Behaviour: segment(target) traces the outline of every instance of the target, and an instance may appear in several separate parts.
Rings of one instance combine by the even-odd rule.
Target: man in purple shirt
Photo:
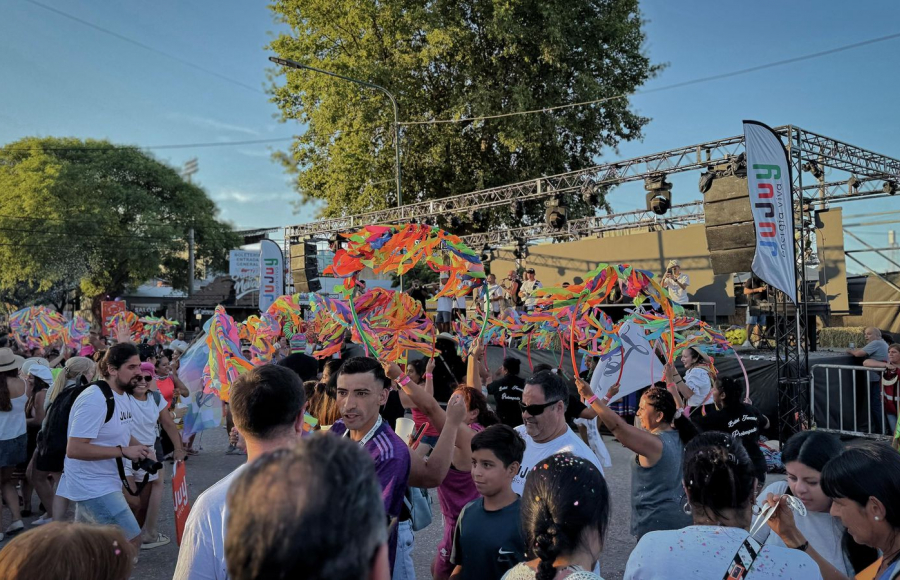
[[[403,507],[403,499],[408,487],[438,487],[448,472],[457,431],[465,410],[464,402],[457,401],[452,405],[448,404],[448,420],[427,463],[416,454],[410,454],[407,446],[381,418],[378,409],[387,402],[391,384],[379,362],[374,359],[363,357],[356,357],[347,360],[341,367],[337,379],[337,404],[341,412],[341,419],[335,422],[330,431],[334,435],[348,437],[362,446],[373,459],[377,476],[381,485],[385,511],[389,518],[399,518]],[[389,540],[389,561],[393,572],[397,548],[397,527],[393,526]]]

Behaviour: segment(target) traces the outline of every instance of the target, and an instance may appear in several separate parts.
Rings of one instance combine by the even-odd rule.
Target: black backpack
[[[68,437],[68,428],[70,412],[78,396],[93,384],[98,386],[106,399],[107,411],[104,423],[109,422],[115,412],[115,401],[112,389],[105,381],[99,380],[94,383],[88,384],[82,376],[81,383],[68,388],[59,393],[48,410],[46,419],[37,437],[37,447],[40,454],[48,461],[62,465],[65,457]]]

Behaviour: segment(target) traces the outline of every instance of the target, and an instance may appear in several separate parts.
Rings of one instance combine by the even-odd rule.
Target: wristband
[[[607,405],[610,401],[610,397],[607,395],[600,399],[600,400],[602,404]]]
[[[404,374],[397,378],[397,383],[402,387],[406,386],[407,384],[411,382],[411,378],[407,375]]]
[[[593,396],[586,400],[585,403],[587,406],[591,406],[592,405],[594,401],[598,400],[598,396],[597,395],[593,395]]]
[[[122,457],[126,457],[124,453],[124,451],[121,445],[117,445],[117,446],[119,449],[122,456]]]
[[[668,382],[667,384],[667,388],[674,388],[676,387],[676,383],[674,382]]]
[[[427,379],[433,379],[434,376],[433,373],[429,373],[427,372],[422,376]]]
[[[794,548],[800,551],[805,552],[808,550],[809,546],[809,542],[808,540],[801,545]]]

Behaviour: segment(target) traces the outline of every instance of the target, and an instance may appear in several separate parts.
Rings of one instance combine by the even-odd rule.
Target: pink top
[[[412,408],[412,415],[414,422],[416,431],[425,423],[430,421],[427,415],[423,412],[416,408]],[[433,425],[429,424],[429,427],[425,430],[425,435],[428,436],[438,437],[440,433],[435,428]]]
[[[480,496],[474,484],[470,471],[461,471],[451,466],[445,478],[438,488],[438,496],[442,514],[445,519],[445,525],[451,525],[455,529],[457,519],[463,507]],[[477,433],[484,429],[481,425],[474,423],[468,426]]]

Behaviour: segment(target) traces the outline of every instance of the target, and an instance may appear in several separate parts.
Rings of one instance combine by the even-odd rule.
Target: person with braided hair
[[[720,432],[706,432],[697,436],[686,446],[683,464],[683,484],[694,525],[678,530],[649,532],[640,540],[629,557],[624,574],[624,580],[721,580],[725,578],[737,580],[822,580],[822,575],[815,561],[804,552],[808,544],[793,549],[771,545],[762,546],[749,535],[754,512],[760,513],[754,505],[757,486],[754,467],[740,439]]]
[[[604,545],[610,517],[610,499],[607,484],[599,469],[592,463],[571,453],[560,453],[549,457],[538,463],[527,476],[521,502],[521,521],[527,552],[533,559],[519,564],[510,570],[501,580],[603,580],[597,573],[599,557]]]

